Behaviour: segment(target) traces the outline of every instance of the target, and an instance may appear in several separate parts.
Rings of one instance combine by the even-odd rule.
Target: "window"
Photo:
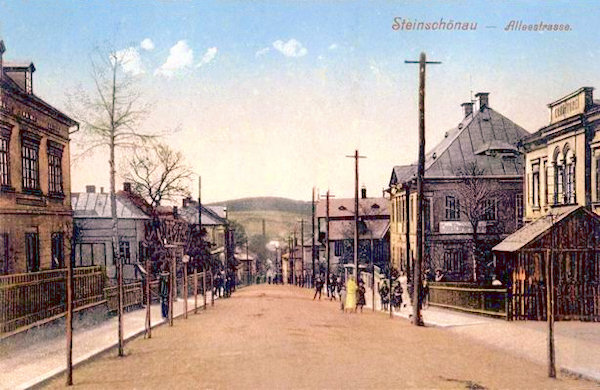
[[[37,233],[26,233],[25,236],[26,262],[27,268],[27,272],[38,272],[40,269],[39,246],[39,237]]]
[[[9,153],[10,155],[9,146],[9,138],[4,136],[3,134],[0,134],[0,186],[5,187],[10,187],[10,166]]]
[[[49,141],[48,144],[48,158],[49,180],[49,193],[52,194],[63,195],[63,185],[62,162],[62,145]]]
[[[523,195],[521,194],[516,194],[515,197],[515,206],[516,220],[517,226],[522,226],[523,220]]]
[[[596,159],[596,201],[600,201],[600,156],[597,156]]]
[[[532,195],[532,204],[535,208],[540,206],[540,175],[539,168],[540,168],[539,164],[535,164],[534,166],[533,164],[532,183],[531,187]]]
[[[453,248],[451,249],[447,249],[444,253],[444,259],[443,257],[444,264],[444,268],[446,272],[457,273],[461,273],[463,270],[463,253],[461,249],[457,248]]]
[[[424,197],[423,202],[423,225],[424,232],[430,232],[431,230],[431,206],[430,208],[431,203],[430,199]]]
[[[342,255],[344,251],[344,242],[341,240],[338,240],[334,241],[334,255],[337,257],[343,256]]]
[[[9,237],[8,233],[2,233],[0,236],[0,274],[8,274],[9,262]]]
[[[119,244],[119,249],[120,257],[121,257],[124,264],[130,264],[131,262],[130,243],[127,241],[120,241]]]
[[[483,220],[486,221],[493,221],[497,219],[496,208],[496,199],[485,199],[483,203],[484,207]]]
[[[55,269],[60,268],[64,268],[65,264],[64,261],[64,234],[61,232],[56,232],[51,234],[51,256],[52,268]]]
[[[39,178],[39,141],[34,141],[28,137],[22,136],[22,145],[21,149],[22,155],[22,187],[24,191],[39,191],[40,187]]]
[[[565,153],[564,179],[564,204],[575,204],[575,157],[570,150]]]
[[[543,198],[546,205],[549,203],[549,198],[548,193],[549,195],[548,188],[549,185],[548,180],[548,170],[547,161],[543,161],[543,165],[544,183],[544,196]]]
[[[445,219],[450,221],[455,220],[459,220],[460,215],[459,208],[459,201],[456,197],[452,196],[446,196],[445,216],[446,218]]]

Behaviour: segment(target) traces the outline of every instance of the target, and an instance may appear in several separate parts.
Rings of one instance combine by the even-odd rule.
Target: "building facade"
[[[105,267],[108,278],[117,279],[114,253],[117,249],[113,248],[112,235],[112,219],[110,203],[110,195],[102,190],[98,194],[94,185],[86,186],[86,193],[72,193],[71,197],[74,215],[75,233],[75,243],[74,266],[79,267],[99,265]],[[119,252],[123,262],[123,277],[126,282],[141,279],[139,267],[141,260],[142,247],[145,241],[147,227],[150,217],[130,200],[128,195],[129,187],[116,193],[119,240]]]
[[[574,205],[585,206],[596,213],[600,213],[600,130],[600,104],[593,99],[593,87],[583,87],[549,104],[550,114],[550,123],[524,140],[526,178],[525,189],[525,221],[532,221],[546,215],[553,209],[560,213],[561,209]]]
[[[424,185],[424,269],[441,270],[446,280],[461,281],[483,278],[492,260],[490,248],[516,229],[522,224],[524,157],[518,148],[519,142],[530,133],[489,107],[489,93],[478,93],[479,107],[474,113],[472,102],[462,104],[464,116],[458,126],[445,133],[444,139],[426,154]],[[417,165],[394,166],[389,185],[391,208],[390,240],[392,261],[395,267],[411,274],[413,261],[416,254],[416,219],[417,208],[416,179]]]
[[[329,245],[329,272],[340,276],[344,272],[343,264],[354,263],[354,216],[355,198],[330,198],[328,208],[326,199],[320,199],[317,204],[316,211],[318,240],[324,246]],[[370,266],[372,260],[379,268],[385,268],[389,261],[389,230],[390,222],[389,201],[385,198],[371,198],[367,197],[366,189],[363,188],[359,202],[359,263]],[[319,250],[320,264],[327,264],[327,250]],[[327,220],[329,220],[329,230],[327,226]]]
[[[32,272],[63,267],[70,256],[70,242],[73,225],[71,207],[69,133],[79,124],[35,95],[33,91],[33,74],[35,70],[33,63],[11,63],[3,60],[5,44],[0,39],[0,274]]]

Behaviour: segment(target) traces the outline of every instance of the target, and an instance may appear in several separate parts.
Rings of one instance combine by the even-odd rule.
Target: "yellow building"
[[[62,268],[70,255],[69,242],[72,230],[72,218],[70,188],[69,130],[77,123],[35,95],[33,91],[33,74],[35,70],[33,63],[20,64],[3,61],[4,43],[0,39],[0,274],[31,272],[54,268]]]
[[[549,104],[550,114],[550,123],[523,141],[526,153],[525,172],[525,221],[532,221],[548,214],[552,209],[554,213],[559,213],[568,206],[577,205],[585,206],[598,213],[600,209],[600,136],[600,104],[593,101],[593,87],[583,87]]]

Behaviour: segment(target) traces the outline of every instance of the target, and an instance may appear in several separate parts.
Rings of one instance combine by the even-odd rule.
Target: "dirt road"
[[[236,293],[233,298],[220,301],[206,312],[190,316],[188,320],[177,319],[173,328],[162,326],[154,330],[152,340],[137,339],[126,345],[127,357],[117,358],[114,350],[74,370],[75,388],[150,389],[235,388],[239,389],[256,388],[437,388],[441,389],[522,388],[598,388],[594,383],[565,377],[554,380],[546,379],[546,368],[478,344],[442,329],[413,327],[407,321],[396,318],[392,321],[383,313],[342,314],[337,302],[313,301],[311,292],[294,287],[262,285],[244,289]],[[52,388],[63,388],[64,378],[60,377],[48,385]]]

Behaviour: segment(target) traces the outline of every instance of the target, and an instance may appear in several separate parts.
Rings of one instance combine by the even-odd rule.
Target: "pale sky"
[[[353,195],[354,182],[353,161],[344,157],[357,149],[369,158],[361,160],[361,182],[373,196],[387,186],[393,165],[412,163],[417,158],[417,66],[404,64],[405,59],[417,60],[420,51],[444,64],[427,68],[427,150],[462,119],[461,104],[478,91],[490,92],[490,106],[532,133],[549,122],[546,104],[582,86],[600,86],[597,62],[599,54],[600,3],[584,1],[431,1],[267,1],[261,2],[239,1],[213,2],[126,0],[100,1],[33,1],[0,2],[0,35],[7,45],[6,60],[32,60],[35,64],[34,93],[64,110],[67,90],[90,83],[90,57],[95,47],[109,41],[131,58],[127,71],[136,78],[153,112],[143,126],[147,129],[182,128],[164,141],[183,153],[192,169],[203,177],[203,201],[216,201],[249,196],[277,196],[309,200],[313,186],[346,198]],[[72,166],[73,191],[83,191],[86,184],[108,187],[108,158],[97,153]],[[445,21],[477,23],[477,31],[393,31],[394,17],[427,22]],[[511,19],[531,23],[569,23],[572,32],[525,32],[503,31]]]

